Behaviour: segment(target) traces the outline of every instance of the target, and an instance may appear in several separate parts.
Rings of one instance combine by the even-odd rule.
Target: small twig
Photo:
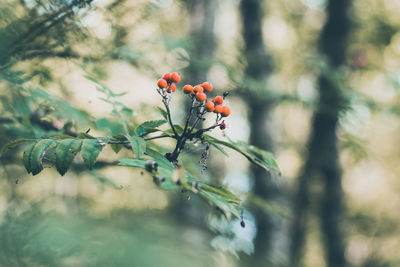
[[[194,107],[195,99],[193,96],[191,106],[189,112],[185,125],[184,130],[181,137],[183,137],[186,133],[190,120],[192,116],[193,109]]]
[[[179,138],[179,135],[177,133],[172,121],[169,107],[168,103],[166,102],[167,100],[166,96],[162,95],[163,97],[163,103],[166,109],[167,113],[168,120],[172,130],[173,130],[173,132],[175,136],[175,138]]]

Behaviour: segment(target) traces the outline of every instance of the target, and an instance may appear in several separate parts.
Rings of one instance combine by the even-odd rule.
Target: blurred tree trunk
[[[208,72],[213,63],[213,59],[215,47],[215,37],[214,33],[215,13],[217,6],[217,0],[185,0],[190,18],[189,22],[190,26],[191,48],[189,52],[191,60],[185,75],[185,76],[189,82],[197,84],[206,81]]]
[[[183,79],[184,80],[182,84],[189,83],[194,85],[206,81],[208,72],[213,63],[214,52],[215,48],[215,38],[214,31],[215,13],[217,6],[217,0],[186,0],[184,2],[187,8],[189,15],[191,45],[189,50],[190,60],[190,64],[184,71]],[[181,198],[176,200],[176,206],[172,207],[180,221],[184,220],[191,226],[195,225],[199,228],[204,228],[204,218],[206,214],[205,212],[199,212],[199,209],[192,203],[184,201]],[[185,104],[187,110],[189,110],[191,104],[189,100]],[[192,153],[200,159],[201,152],[199,153]],[[200,122],[197,127],[201,127],[202,123]],[[191,202],[198,200],[194,197]]]
[[[241,92],[243,98],[249,106],[248,120],[250,125],[250,144],[271,151],[273,150],[273,144],[271,118],[271,111],[273,107],[273,103],[265,97],[263,92],[259,92],[256,88],[246,88],[246,80],[260,85],[260,88],[265,88],[267,79],[273,69],[272,59],[264,43],[262,35],[262,27],[263,11],[262,2],[257,0],[241,0],[240,9],[242,21],[244,44],[244,52],[247,65],[245,71],[244,91]],[[278,236],[282,229],[282,219],[274,215],[269,214],[261,207],[251,206],[250,208],[255,217],[257,226],[257,234],[255,240],[255,250],[254,255],[243,257],[247,266],[264,266],[269,263],[277,264],[277,248],[281,243]],[[253,193],[258,197],[267,201],[277,201],[280,191],[277,184],[271,178],[270,174],[260,167],[251,166],[251,171],[254,178],[254,189]]]
[[[320,179],[325,187],[321,202],[320,212],[322,229],[328,267],[346,266],[343,236],[341,229],[342,208],[341,170],[339,163],[336,130],[339,112],[342,104],[342,98],[340,90],[325,73],[319,78],[319,105],[314,115],[312,123],[312,131],[308,145],[309,151],[302,175],[300,176],[298,189],[294,204],[294,217],[291,256],[292,266],[300,266],[305,241],[307,213],[311,196],[309,188],[311,179]],[[319,46],[321,53],[326,56],[330,67],[335,70],[345,63],[346,40],[350,26],[348,15],[350,0],[330,0],[327,8],[328,18],[321,35]]]

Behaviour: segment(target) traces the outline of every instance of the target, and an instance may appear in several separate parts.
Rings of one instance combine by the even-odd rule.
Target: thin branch
[[[163,96],[163,101],[165,108],[166,106],[168,120],[172,130],[173,130],[173,131],[176,139],[180,138],[176,131],[174,126],[172,122],[169,106],[166,101],[166,97]]]

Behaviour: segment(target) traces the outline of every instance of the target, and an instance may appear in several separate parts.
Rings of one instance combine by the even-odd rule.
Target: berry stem
[[[188,116],[187,117],[183,133],[182,132],[181,139],[184,135],[185,136],[190,120],[192,116],[194,105],[195,107],[195,99],[196,98],[192,97],[192,101]]]
[[[169,106],[167,102],[166,96],[165,98],[163,95],[163,103],[166,109],[167,113],[167,117],[172,130],[176,139],[179,139],[179,135],[178,135],[174,126],[172,122]]]

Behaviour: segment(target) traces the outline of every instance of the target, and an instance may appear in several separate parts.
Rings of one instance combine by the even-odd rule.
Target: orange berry
[[[205,107],[208,112],[213,112],[215,108],[215,106],[213,102],[212,101],[208,101],[207,103],[206,101]]]
[[[168,84],[166,80],[164,79],[159,79],[157,83],[157,84],[159,87],[160,88],[167,88],[168,86]]]
[[[168,81],[171,80],[171,73],[168,73],[164,74],[162,78]]]
[[[212,100],[215,104],[216,105],[222,105],[223,101],[223,98],[221,96],[217,96]]]
[[[209,82],[205,82],[201,84],[201,85],[204,89],[206,92],[210,92],[214,89],[213,88],[212,84],[208,83]]]
[[[222,105],[216,105],[214,111],[214,113],[218,113],[216,114],[221,113],[222,113],[223,109]]]
[[[229,107],[225,106],[222,107],[222,111],[221,113],[222,117],[226,117],[230,115],[231,112]]]
[[[196,93],[195,97],[197,101],[202,102],[204,102],[207,98],[206,94],[205,94],[201,92],[197,93]]]
[[[194,88],[194,92],[197,93],[203,93],[204,92],[204,88],[200,85],[196,85]]]
[[[194,91],[194,89],[192,85],[187,84],[187,86],[186,84],[183,88],[183,92],[186,94],[192,94]]]
[[[177,91],[176,90],[176,84],[174,83],[173,82],[170,86],[169,90],[171,90],[173,92]]]
[[[172,72],[170,78],[172,82],[179,83],[181,78],[180,79],[180,75],[176,72],[173,73]]]

